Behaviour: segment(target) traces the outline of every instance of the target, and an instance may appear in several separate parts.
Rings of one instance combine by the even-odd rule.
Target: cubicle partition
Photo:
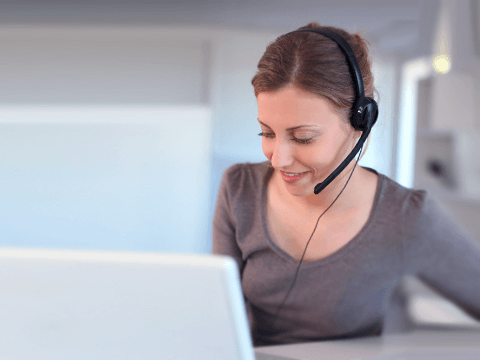
[[[64,248],[137,250],[171,252],[205,252],[209,247],[208,237],[211,161],[211,113],[209,107],[199,106],[61,106],[0,106],[0,246]]]

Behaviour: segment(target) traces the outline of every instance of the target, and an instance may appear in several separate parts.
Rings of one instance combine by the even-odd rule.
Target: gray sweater
[[[235,165],[226,170],[221,183],[214,217],[213,238],[213,253],[233,256],[238,263],[254,346],[302,342],[381,334],[392,294],[405,275],[414,275],[456,303],[475,318],[480,319],[480,245],[439,209],[435,202],[428,198],[425,191],[411,190],[380,174],[373,206],[368,220],[360,232],[344,246],[331,255],[316,261],[306,262],[301,265],[296,283],[277,320],[273,323],[275,313],[291,284],[298,262],[274,243],[268,229],[266,214],[266,189],[273,170],[264,163]]]

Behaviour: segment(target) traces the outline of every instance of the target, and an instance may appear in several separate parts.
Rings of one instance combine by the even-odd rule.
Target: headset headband
[[[330,30],[325,29],[313,28],[307,29],[302,29],[291,32],[289,34],[297,32],[314,32],[325,36],[331,39],[337,44],[344,54],[348,64],[352,77],[354,84],[355,97],[358,98],[364,97],[364,87],[363,80],[359,66],[355,55],[352,48],[344,38],[335,32]]]

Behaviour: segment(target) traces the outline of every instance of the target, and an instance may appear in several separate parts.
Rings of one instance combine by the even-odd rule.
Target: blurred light
[[[436,72],[444,74],[448,73],[451,67],[451,65],[450,60],[448,56],[443,54],[435,57],[433,61],[433,65]]]

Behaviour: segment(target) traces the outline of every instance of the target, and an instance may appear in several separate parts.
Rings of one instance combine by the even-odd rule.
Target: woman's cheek
[[[304,150],[298,153],[301,154],[302,161],[306,163],[310,163],[313,167],[317,164],[321,164],[324,160],[324,155],[322,149],[312,146],[309,148],[302,149]]]

